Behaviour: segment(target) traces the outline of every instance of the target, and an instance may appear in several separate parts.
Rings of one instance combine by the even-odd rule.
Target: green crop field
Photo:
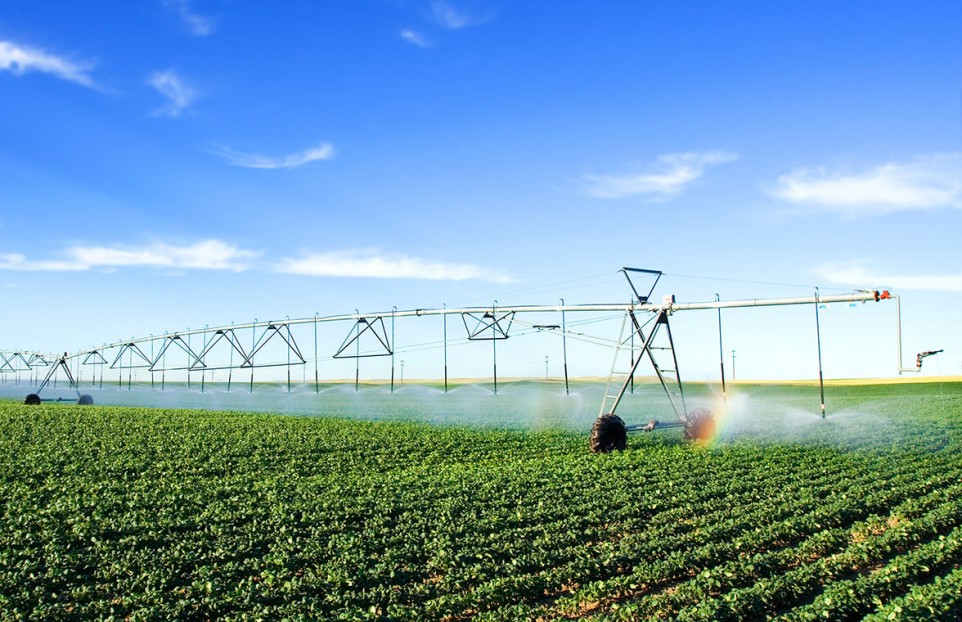
[[[809,412],[811,388],[737,387],[731,400],[753,390],[758,406],[748,415],[722,422],[718,440],[705,446],[683,444],[676,430],[630,437],[627,452],[590,455],[585,432],[504,430],[280,415],[92,406],[0,404],[0,613],[2,619],[527,620],[632,620],[641,619],[728,620],[959,619],[962,607],[962,385],[934,384],[832,387],[830,416],[824,420],[777,406],[796,397]]]

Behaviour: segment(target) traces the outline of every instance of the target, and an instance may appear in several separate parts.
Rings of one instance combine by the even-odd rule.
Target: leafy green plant
[[[694,447],[670,436],[632,437],[628,452],[591,455],[584,434],[567,431],[530,432],[243,413],[0,403],[0,609],[5,619],[285,619],[410,620],[624,619],[665,618],[713,620],[754,618],[889,619],[952,619],[959,611],[962,511],[962,393],[950,391],[937,401],[916,385],[901,388],[847,387],[842,398],[871,416],[869,423],[816,427],[795,439],[764,430],[753,437]]]

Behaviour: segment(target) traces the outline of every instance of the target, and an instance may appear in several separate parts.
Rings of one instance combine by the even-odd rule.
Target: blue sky
[[[457,304],[587,302],[627,299],[616,270],[625,264],[667,271],[663,287],[684,299],[759,297],[889,287],[903,296],[907,351],[946,347],[934,374],[962,371],[962,250],[962,6],[957,2],[700,2],[514,3],[453,0],[253,3],[221,0],[143,0],[125,3],[0,0],[0,343],[0,348],[73,350],[130,336],[252,319]],[[894,374],[894,309],[879,315],[828,323],[851,348],[831,351],[835,375]],[[732,339],[745,349],[745,374],[795,376],[791,346],[773,364],[763,352],[791,322],[754,313]]]

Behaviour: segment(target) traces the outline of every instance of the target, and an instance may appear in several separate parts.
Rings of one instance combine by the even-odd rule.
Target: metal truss
[[[11,371],[15,372],[30,371],[33,367],[28,359],[23,352],[14,352],[8,356],[4,357],[4,366],[8,368]]]
[[[358,331],[373,334],[373,330],[364,328],[365,324],[382,324],[384,318],[430,317],[435,316],[460,315],[465,319],[467,332],[472,341],[493,339],[504,340],[516,314],[628,312],[633,310],[636,314],[657,313],[665,304],[634,302],[628,303],[564,304],[556,305],[520,305],[500,307],[484,307],[417,309],[368,313],[359,313],[292,319],[282,322],[265,321],[177,332],[180,337],[214,335],[199,356],[202,360],[220,340],[226,340],[240,357],[240,362],[247,362],[249,357],[237,336],[239,332],[283,326],[312,325],[350,321],[355,324],[346,340],[350,345]],[[684,311],[814,304],[815,297],[670,303],[672,313]],[[95,351],[102,354],[108,351],[119,350],[112,363],[120,367],[119,353],[132,355],[144,367],[152,362],[139,346],[162,340],[164,336],[153,335],[114,343],[76,352],[70,356],[85,357]],[[879,297],[879,292],[858,291],[850,294],[818,297],[819,304],[863,302],[872,301]],[[394,350],[385,330],[378,326],[383,357]],[[599,337],[589,339],[601,345],[610,344],[611,340]],[[570,331],[570,326],[566,333],[569,338],[588,337],[579,333]],[[566,331],[558,331],[548,324],[546,332],[561,334]],[[896,297],[883,293],[881,301]],[[339,358],[348,358],[345,347]],[[239,367],[240,363],[235,361],[233,368]]]
[[[622,323],[621,334],[615,351],[611,370],[602,402],[599,415],[614,414],[623,397],[634,381],[635,373],[644,359],[649,361],[663,389],[672,410],[678,419],[683,422],[687,420],[687,408],[668,316],[673,312],[674,296],[666,296],[661,306],[647,312],[650,316],[644,323],[639,320],[640,311],[630,307],[626,312]],[[662,273],[658,271],[625,267],[622,271],[633,294],[633,302],[643,306],[648,303]],[[626,373],[618,370],[619,354],[628,345],[631,356],[629,369]],[[647,280],[646,286],[639,287],[635,280]],[[635,340],[641,345],[635,347]],[[628,337],[624,335],[628,327]]]
[[[200,362],[199,355],[193,351],[188,342],[178,333],[164,335],[161,346],[151,362],[148,370],[152,372],[182,370],[193,370],[197,365],[204,366]],[[170,367],[165,364],[157,365],[162,361],[166,362],[166,355],[171,346],[175,346],[188,357],[184,364],[175,364]]]
[[[58,358],[54,363],[49,366],[46,376],[39,386],[36,393],[39,395],[58,371],[63,370],[69,381],[70,387],[78,391],[79,396],[79,386],[72,373],[67,362],[68,356],[65,352],[62,357]]]
[[[49,365],[49,362],[45,356],[37,353],[32,353],[26,364],[30,367],[43,367]]]
[[[643,324],[638,320],[637,313],[633,311],[627,312],[622,325],[622,337],[619,341],[599,415],[613,414],[633,381],[636,372],[642,361],[648,359],[668,399],[670,407],[679,420],[685,421],[687,417],[687,408],[669,321],[670,308],[664,308]],[[626,373],[618,372],[617,366],[621,349],[629,343],[633,343],[636,338],[641,345],[637,349],[630,345],[631,359],[630,369]],[[629,326],[630,338],[624,338],[625,326]],[[650,325],[650,329],[646,335],[645,328]]]
[[[378,315],[371,318],[359,317],[342,343],[333,356],[336,359],[343,358],[348,359],[392,356],[394,351],[382,316]],[[361,342],[365,335],[369,336],[365,343],[371,344],[372,349],[361,351]],[[354,345],[353,352],[348,351]],[[392,322],[392,334],[393,332],[393,320]]]
[[[116,356],[110,366],[111,369],[133,369],[148,368],[152,367],[153,362],[141,349],[136,341],[132,341],[121,344]],[[128,362],[125,366],[122,359],[125,353],[129,353],[128,358]],[[137,359],[136,364],[134,360],[135,355]]]
[[[83,365],[103,365],[107,364],[106,358],[97,350],[92,350],[86,354],[81,363]]]
[[[301,353],[293,337],[288,323],[279,323],[277,324],[268,324],[261,336],[256,342],[251,352],[244,362],[239,366],[240,368],[273,367],[305,364],[306,360]],[[287,362],[276,362],[264,363],[255,365],[254,360],[255,355],[259,352],[275,337],[284,342],[287,348],[288,357]],[[289,354],[293,354],[296,359],[292,362]]]
[[[22,351],[5,351],[0,353],[0,373],[14,373],[30,371],[36,368],[45,367],[49,365],[51,359],[56,358],[52,355],[43,353]]]
[[[7,350],[0,353],[0,373],[29,369],[57,360],[51,367],[64,368],[70,358],[79,365],[98,365],[117,370],[148,369],[153,387],[153,373],[178,370],[186,373],[189,389],[192,372],[201,372],[201,391],[207,376],[215,370],[250,370],[250,385],[253,389],[255,367],[287,367],[289,390],[291,367],[308,363],[294,336],[293,327],[313,325],[314,386],[318,386],[318,325],[336,322],[349,323],[350,329],[330,359],[356,359],[391,356],[392,391],[395,353],[401,352],[395,341],[395,319],[434,316],[443,319],[443,342],[445,387],[447,383],[447,315],[460,315],[468,342],[491,341],[492,371],[497,392],[497,342],[534,332],[560,336],[567,387],[567,338],[603,346],[613,346],[615,355],[601,409],[602,414],[613,413],[623,398],[643,360],[650,365],[668,397],[669,404],[680,420],[685,420],[686,406],[669,320],[672,314],[683,311],[797,305],[813,305],[816,310],[823,304],[877,301],[893,298],[888,292],[862,291],[842,295],[742,300],[693,302],[677,303],[671,295],[657,302],[651,299],[663,275],[661,271],[624,267],[620,271],[627,280],[631,294],[629,302],[543,305],[479,306],[475,307],[398,310],[311,317],[239,324],[123,340],[56,358]],[[578,331],[587,323],[616,321],[619,316],[624,319],[617,340]],[[566,323],[565,313],[595,314],[586,320]],[[938,350],[929,350],[917,356],[916,370],[924,357],[934,355]],[[355,364],[355,386],[359,381],[359,369]],[[521,328],[511,332],[516,318]],[[228,391],[233,380],[227,373]],[[390,333],[386,320],[391,318]],[[127,379],[129,389],[132,374]]]
[[[468,341],[479,341],[502,340],[508,339],[510,328],[516,312],[512,310],[498,312],[492,309],[480,314],[469,311],[462,312],[461,316],[468,336]],[[469,325],[468,318],[472,320],[473,324]]]
[[[202,369],[209,371],[225,369],[231,369],[239,367],[248,360],[248,356],[235,332],[235,328],[223,328],[214,330],[213,337],[209,340],[195,360],[195,366],[190,369],[192,371],[199,365],[203,365]],[[216,366],[206,364],[207,355],[221,342],[226,342],[229,347],[230,362],[226,365]],[[235,366],[233,363],[233,356],[235,352],[239,355],[239,360],[242,362]]]
[[[663,272],[655,270],[624,267],[621,271],[626,278],[634,296],[633,302],[637,304],[644,304],[649,303],[652,294],[658,282],[663,274]],[[635,280],[631,279],[634,274]],[[642,294],[639,292],[647,292]]]

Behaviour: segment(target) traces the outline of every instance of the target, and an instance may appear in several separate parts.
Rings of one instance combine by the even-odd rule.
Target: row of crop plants
[[[0,608],[14,618],[174,617],[183,619],[284,618],[415,620],[575,618],[630,619],[653,617],[709,620],[780,616],[790,619],[840,619],[890,611],[957,606],[940,586],[956,585],[962,510],[962,446],[957,424],[937,413],[857,433],[858,444],[741,442],[705,448],[687,446],[668,436],[643,437],[625,453],[599,457],[587,453],[583,436],[567,433],[523,433],[222,413],[0,406]]]

